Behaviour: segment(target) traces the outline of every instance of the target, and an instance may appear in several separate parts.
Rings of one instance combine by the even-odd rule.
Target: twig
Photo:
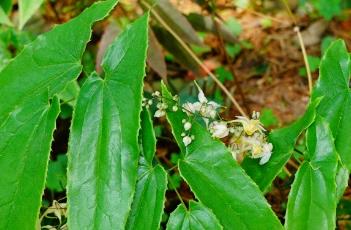
[[[188,46],[168,25],[158,14],[159,13],[155,12],[149,4],[143,1],[140,1],[143,5],[149,9],[151,13],[156,19],[160,23],[161,23],[164,28],[171,34],[188,53],[201,68],[206,72],[221,89],[224,92],[234,105],[241,115],[247,117],[247,115],[236,100],[230,93],[228,90],[218,79],[201,61]]]

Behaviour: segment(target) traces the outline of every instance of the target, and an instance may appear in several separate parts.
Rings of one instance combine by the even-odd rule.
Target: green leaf
[[[348,169],[347,168],[343,166],[339,163],[338,166],[336,178],[336,185],[337,201],[338,201],[342,198],[345,191],[348,186],[349,177],[350,173]]]
[[[267,163],[263,165],[259,165],[257,160],[246,157],[243,162],[242,165],[248,175],[255,181],[262,191],[266,191],[274,179],[280,172],[291,156],[294,148],[295,143],[301,132],[311,125],[315,118],[316,113],[315,109],[319,102],[319,100],[315,100],[314,102],[310,103],[304,115],[298,120],[289,126],[281,129],[273,130],[269,135],[269,140],[273,145],[273,151],[272,155],[270,159]]]
[[[91,27],[95,21],[103,19],[116,4],[116,0],[110,0],[98,3],[86,10],[78,17],[62,25],[57,26],[51,31],[40,36],[34,41],[24,48],[24,50],[0,72],[0,90],[2,97],[0,97],[0,124],[18,107],[22,105],[25,99],[36,97],[36,95],[44,92],[48,92],[48,97],[51,98],[65,88],[68,82],[73,80],[78,77],[82,68],[80,60],[87,43],[91,35]]]
[[[128,230],[139,229],[148,230],[159,229],[160,224],[163,211],[163,207],[165,199],[165,194],[167,187],[167,172],[159,165],[153,166],[152,162],[155,154],[155,145],[156,141],[151,119],[148,111],[144,110],[141,115],[142,120],[141,124],[142,128],[140,133],[141,137],[142,147],[141,151],[142,155],[139,161],[138,179],[134,198],[131,210],[126,227]]]
[[[67,84],[63,91],[60,92],[58,96],[63,102],[73,107],[75,105],[80,89],[80,87],[77,81],[75,79]]]
[[[67,172],[67,156],[62,154],[58,156],[56,161],[49,161],[47,176],[46,181],[46,187],[53,191],[60,192],[64,191],[66,187],[67,181],[66,170]]]
[[[326,121],[318,117],[313,125],[310,126],[307,132],[307,152],[305,155],[305,160],[297,172],[296,177],[289,195],[285,224],[287,229],[307,229],[311,230],[330,229],[335,229],[336,217],[336,187],[335,180],[337,169],[337,153],[335,149],[333,137]]]
[[[195,139],[189,146],[185,147],[182,141],[181,133],[183,132],[182,120],[187,118],[186,114],[180,110],[176,112],[167,111],[167,118],[172,127],[173,134],[180,148],[183,155],[183,159],[179,161],[179,168],[181,176],[185,179],[198,199],[206,206],[211,209],[225,228],[230,229],[234,226],[238,229],[257,229],[257,225],[262,229],[282,229],[280,222],[272,210],[259,189],[255,183],[249,178],[238,164],[232,157],[230,151],[226,148],[222,142],[213,139],[206,129],[196,122],[194,122],[191,131],[191,135],[194,135]],[[162,90],[164,98],[172,98],[172,96],[163,84]],[[169,108],[173,107],[170,103]]]
[[[341,12],[341,0],[311,0],[312,5],[316,8],[323,17],[328,20],[332,19],[333,17],[339,15]]]
[[[19,28],[22,29],[25,24],[39,8],[40,6],[43,2],[43,0],[18,0],[19,10]]]
[[[351,94],[349,86],[350,76],[350,57],[344,42],[341,40],[336,40],[328,49],[322,59],[320,69],[320,76],[312,95],[312,101],[319,97],[324,97],[317,109],[317,113],[326,119],[326,120],[330,125],[331,130],[335,139],[336,148],[341,158],[342,163],[350,170],[351,168],[351,122],[350,124],[351,116]]]
[[[197,230],[219,230],[223,229],[223,228],[218,221],[216,217],[212,212],[212,211],[200,203],[191,200],[189,203],[189,210],[187,210],[185,206],[181,203],[171,214],[169,220],[167,224],[167,230],[190,230],[188,229]]]
[[[52,136],[56,118],[59,111],[59,101],[54,95],[61,91],[69,81],[75,78],[79,75],[81,68],[79,61],[91,33],[91,27],[94,22],[105,17],[116,2],[111,0],[96,4],[68,23],[56,27],[51,31],[39,37],[29,45],[0,72],[0,117],[1,136],[0,143],[0,167],[4,170],[0,184],[0,229],[34,229],[38,216],[41,198],[43,192]],[[49,107],[49,98],[54,98]]]
[[[261,112],[260,120],[264,126],[268,127],[269,126],[277,126],[279,123],[279,121],[276,115],[274,114],[272,109],[268,108],[263,108]]]
[[[68,228],[73,229],[121,229],[125,227],[133,198],[137,177],[137,165],[139,156],[138,133],[140,126],[140,118],[142,94],[148,36],[148,14],[135,21],[126,31],[125,30],[109,48],[103,60],[102,65],[106,78],[101,78],[94,73],[82,86],[77,102],[72,123],[68,157]]]
[[[0,24],[3,24],[9,26],[13,26],[13,25],[9,18],[2,7],[0,7]]]
[[[55,122],[59,112],[59,106],[58,99],[55,97],[49,105],[47,94],[42,94],[33,99],[29,100],[24,106],[18,107],[6,120],[1,123],[0,134],[0,168],[3,169],[0,182],[0,229],[35,229],[41,203],[41,197],[43,192],[52,136],[55,126]]]

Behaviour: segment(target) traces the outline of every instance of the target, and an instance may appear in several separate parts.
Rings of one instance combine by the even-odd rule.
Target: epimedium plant
[[[169,177],[155,155],[156,141],[151,117],[166,116],[181,152],[178,167],[181,176],[189,185],[196,198],[186,204],[183,200],[171,214],[166,229],[334,229],[336,220],[336,206],[346,186],[351,167],[350,160],[351,127],[349,123],[351,105],[349,84],[350,70],[350,57],[343,41],[339,40],[332,44],[322,59],[320,67],[320,77],[315,87],[308,107],[304,115],[290,126],[267,133],[261,125],[255,112],[253,118],[239,117],[230,121],[224,121],[219,116],[220,105],[208,100],[198,86],[199,101],[181,103],[177,95],[172,95],[164,83],[160,92],[155,92],[152,99],[143,99],[143,82],[148,44],[148,13],[129,26],[109,47],[102,62],[103,76],[93,73],[82,86],[75,104],[69,140],[67,183],[67,205],[67,213],[60,210],[62,215],[67,215],[67,228],[72,229],[159,229]],[[96,3],[74,19],[40,36],[30,44],[0,72],[0,167],[3,171],[0,181],[0,229],[31,229],[40,228],[39,213],[46,175],[51,143],[56,120],[60,110],[59,95],[69,83],[76,79],[82,70],[81,58],[91,35],[91,27],[97,21],[106,17],[116,4],[117,0],[107,0]],[[303,162],[298,170],[290,192],[284,227],[263,195],[291,157],[297,139],[305,130],[306,150],[303,154]],[[158,110],[152,115],[148,108],[156,100]],[[229,147],[219,140],[230,135],[232,140]],[[237,154],[247,155],[241,164],[234,159]]]

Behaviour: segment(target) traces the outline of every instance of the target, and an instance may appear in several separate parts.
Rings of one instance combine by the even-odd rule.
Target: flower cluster
[[[230,140],[230,148],[234,157],[241,154],[246,154],[255,159],[260,158],[260,165],[267,163],[271,156],[273,148],[273,145],[267,141],[265,130],[261,124],[259,120],[259,112],[254,112],[251,119],[241,116],[237,116],[237,119],[230,122],[234,124],[238,124],[241,126],[236,126],[231,128],[232,136]]]
[[[189,119],[184,119],[182,120],[184,131],[181,135],[183,143],[186,146],[190,145],[195,138],[195,136],[191,135],[192,121],[194,116],[199,117],[203,120],[206,125],[206,127],[211,134],[213,138],[216,138],[229,140],[229,148],[231,151],[234,158],[236,159],[238,155],[247,155],[252,158],[256,159],[260,158],[259,162],[261,165],[267,163],[271,156],[273,148],[273,145],[267,141],[265,130],[260,121],[258,112],[253,112],[252,118],[248,118],[244,116],[237,116],[235,120],[226,121],[222,120],[218,114],[218,111],[221,106],[215,102],[208,100],[203,92],[196,82],[195,83],[199,91],[198,96],[198,101],[191,103],[192,102],[187,102],[180,106],[178,95],[169,100],[174,101],[171,110],[175,112],[180,108],[187,114]],[[155,99],[157,102],[156,107],[158,107],[153,117],[161,117],[166,115],[169,103],[161,96],[160,92],[156,91],[152,94],[153,99],[143,99],[143,106],[148,107],[152,105]]]

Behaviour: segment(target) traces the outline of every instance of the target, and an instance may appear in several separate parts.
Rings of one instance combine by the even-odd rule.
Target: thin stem
[[[308,80],[308,84],[309,92],[310,96],[312,92],[312,77],[309,63],[308,62],[307,54],[303,40],[300,30],[299,25],[298,27],[297,21],[288,4],[287,0],[281,0],[285,6],[290,17],[294,25],[295,25],[294,30],[297,34],[297,35],[299,42],[300,47],[302,51],[304,61],[306,69]]]
[[[294,30],[297,34],[299,42],[302,52],[306,69],[307,75],[308,77],[308,81],[309,93],[311,96],[312,90],[312,77],[310,67],[308,60],[307,54],[303,40],[300,30],[298,26],[297,25],[294,29]]]
[[[164,28],[171,34],[188,53],[201,68],[206,72],[221,89],[224,92],[234,105],[241,115],[247,117],[247,115],[236,100],[231,94],[228,90],[218,79],[201,61],[188,46],[168,25],[158,14],[159,13],[155,12],[149,4],[143,1],[141,1],[141,5],[142,4],[150,10],[152,14],[156,19],[160,23],[161,23]]]

